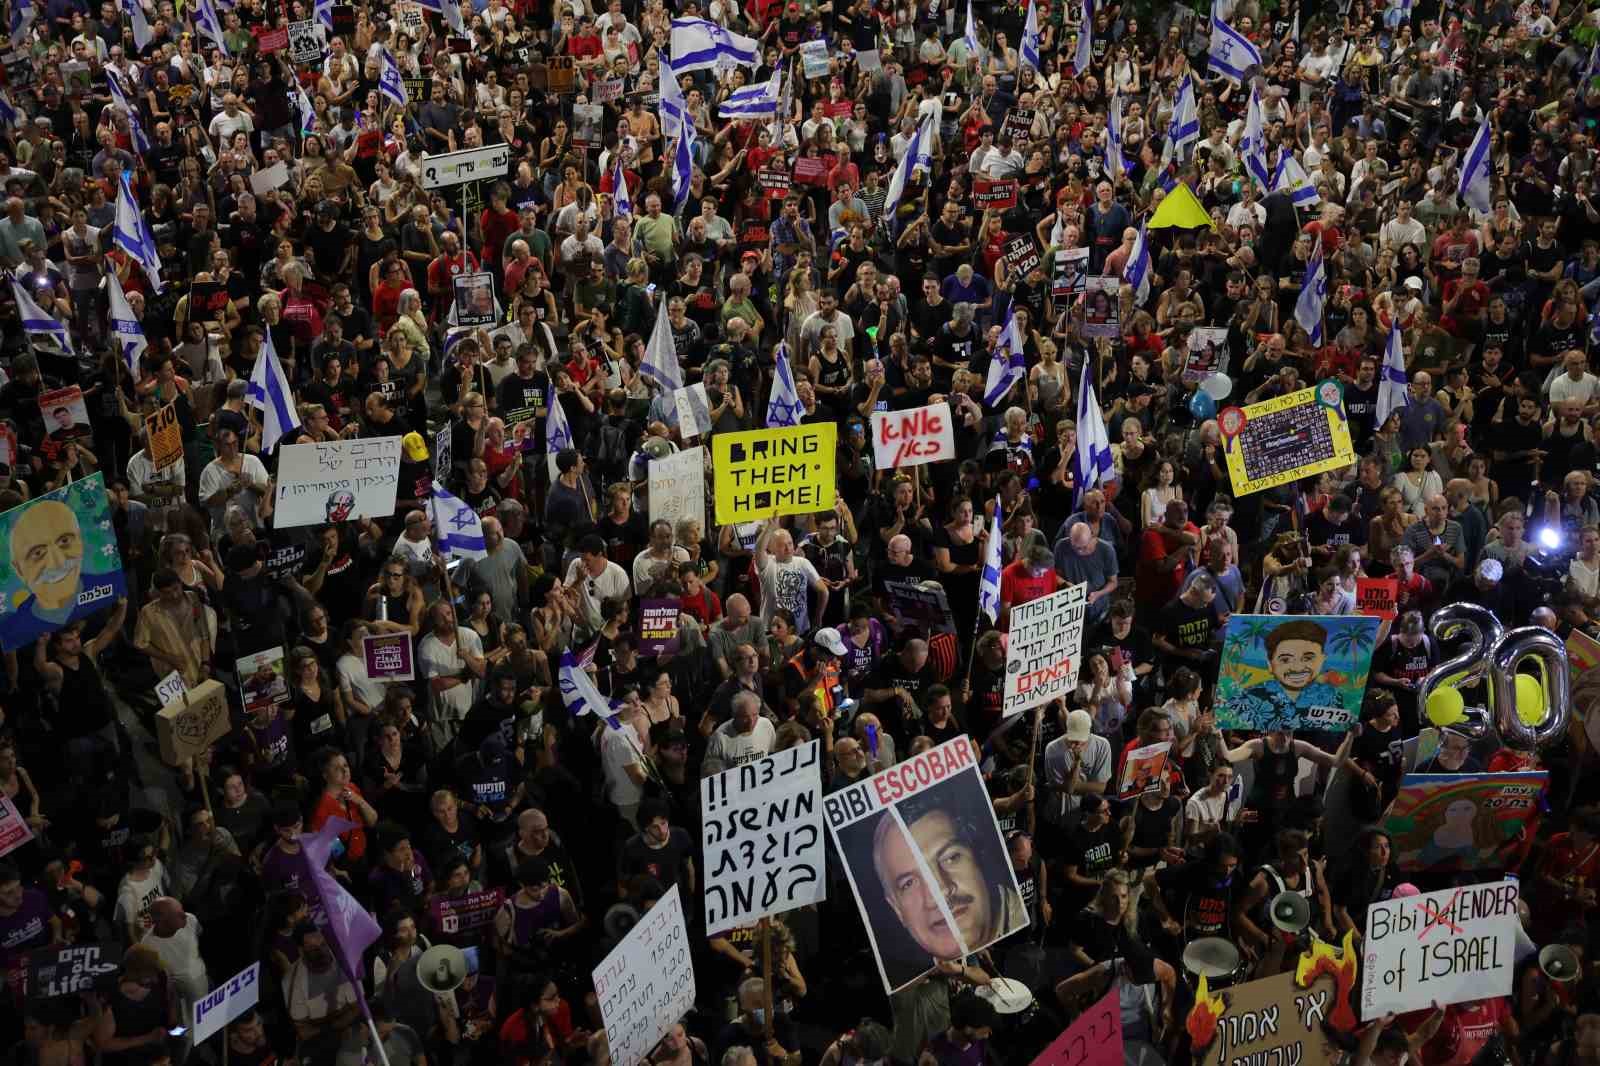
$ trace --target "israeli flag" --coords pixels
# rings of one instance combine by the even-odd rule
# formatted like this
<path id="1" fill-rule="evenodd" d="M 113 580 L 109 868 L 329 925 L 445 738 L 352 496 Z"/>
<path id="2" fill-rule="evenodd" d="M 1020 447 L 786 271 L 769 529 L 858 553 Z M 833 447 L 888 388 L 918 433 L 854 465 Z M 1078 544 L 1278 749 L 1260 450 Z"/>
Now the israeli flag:
<path id="1" fill-rule="evenodd" d="M 671 21 L 670 45 L 671 49 L 670 68 L 674 76 L 700 69 L 724 69 L 736 65 L 755 67 L 760 64 L 760 43 L 756 39 L 735 33 L 711 21 L 697 18 L 679 18 Z"/>
<path id="2" fill-rule="evenodd" d="M 674 154 L 672 174 L 673 206 L 672 213 L 676 215 L 681 213 L 686 205 L 690 196 L 693 173 L 693 160 L 692 149 L 695 138 L 695 128 L 692 120 L 686 119 L 682 125 Z"/>
<path id="3" fill-rule="evenodd" d="M 4 93 L 0 91 L 0 125 L 8 129 L 14 129 L 18 127 L 21 121 L 19 113 Z"/>
<path id="4" fill-rule="evenodd" d="M 300 123 L 300 132 L 302 136 L 310 135 L 315 129 L 317 118 L 313 101 L 302 86 L 296 82 L 296 100 Z"/>
<path id="5" fill-rule="evenodd" d="M 393 54 L 385 47 L 381 53 L 381 63 L 378 87 L 381 95 L 390 100 L 398 106 L 405 109 L 409 104 L 409 97 L 396 61 Z"/>
<path id="6" fill-rule="evenodd" d="M 997 624 L 1000 607 L 1000 585 L 1003 554 L 1003 510 L 1000 497 L 996 496 L 989 535 L 985 544 L 985 554 L 981 574 L 978 598 L 980 614 L 988 619 L 991 624 Z"/>
<path id="7" fill-rule="evenodd" d="M 1492 206 L 1492 177 L 1491 134 L 1489 120 L 1485 117 L 1463 158 L 1458 193 L 1464 203 L 1482 213 L 1488 213 Z"/>
<path id="8" fill-rule="evenodd" d="M 141 52 L 146 49 L 154 38 L 154 34 L 147 19 L 140 0 L 121 0 L 121 6 L 129 18 L 137 49 Z"/>
<path id="9" fill-rule="evenodd" d="M 132 107 L 121 85 L 119 76 L 115 71 L 107 70 L 107 82 L 115 103 L 123 109 L 127 116 L 131 138 L 136 153 L 142 156 L 150 151 L 151 143 L 142 126 L 138 111 Z M 13 124 L 8 121 L 7 125 Z"/>
<path id="10" fill-rule="evenodd" d="M 1240 157 L 1247 175 L 1259 185 L 1263 193 L 1270 192 L 1271 182 L 1267 169 L 1264 124 L 1264 109 L 1261 101 L 1259 85 L 1252 85 L 1244 129 L 1240 144 Z"/>
<path id="11" fill-rule="evenodd" d="M 12 276 L 11 281 L 12 288 L 22 326 L 29 337 L 48 338 L 60 351 L 73 353 L 74 349 L 67 327 L 40 307 L 26 288 Z"/>
<path id="12" fill-rule="evenodd" d="M 655 382 L 662 389 L 673 392 L 684 385 L 667 310 L 667 302 L 663 294 L 652 333 L 639 369 L 640 374 Z"/>
<path id="13" fill-rule="evenodd" d="M 164 285 L 160 277 L 161 265 L 153 236 L 132 192 L 129 176 L 125 171 L 120 180 L 113 233 L 113 244 L 123 250 L 143 268 L 156 292 L 163 292 Z"/>
<path id="14" fill-rule="evenodd" d="M 1585 88 L 1585 84 L 1600 74 L 1600 40 L 1597 40 L 1592 48 L 1588 58 L 1580 73 L 1580 91 Z"/>
<path id="15" fill-rule="evenodd" d="M 759 83 L 735 90 L 719 107 L 719 117 L 732 119 L 747 119 L 777 114 L 782 86 L 782 71 L 780 67 L 767 82 Z"/>
<path id="16" fill-rule="evenodd" d="M 1294 318 L 1306 331 L 1313 345 L 1320 347 L 1323 342 L 1323 314 L 1328 284 L 1321 238 L 1313 239 L 1311 255 L 1307 262 L 1304 282 L 1296 304 Z"/>
<path id="17" fill-rule="evenodd" d="M 634 210 L 626 180 L 626 176 L 621 157 L 619 151 L 616 166 L 613 173 L 613 190 L 612 194 L 615 214 L 620 217 L 628 217 L 633 215 Z"/>
<path id="18" fill-rule="evenodd" d="M 984 404 L 991 409 L 996 407 L 1010 391 L 1015 384 L 1024 377 L 1026 370 L 1024 355 L 1025 338 L 1023 338 L 1014 308 L 991 356 L 985 385 Z"/>
<path id="19" fill-rule="evenodd" d="M 333 14 L 334 0 L 314 0 L 313 14 L 315 19 L 323 24 L 330 32 L 333 28 Z"/>
<path id="20" fill-rule="evenodd" d="M 1019 48 L 1019 54 L 1021 62 L 1034 70 L 1037 75 L 1043 72 L 1040 63 L 1041 36 L 1039 28 L 1035 0 L 1029 0 L 1025 24 Z"/>
<path id="21" fill-rule="evenodd" d="M 1076 480 L 1074 510 L 1083 493 L 1096 486 L 1103 486 L 1113 478 L 1114 462 L 1105 422 L 1094 389 L 1093 373 L 1094 359 L 1085 359 L 1081 374 L 1077 415 Z"/>
<path id="22" fill-rule="evenodd" d="M 1292 204 L 1297 207 L 1311 207 L 1321 202 L 1319 193 L 1302 166 L 1290 150 L 1285 149 L 1273 174 L 1269 192 L 1277 192 L 1286 189 L 1290 192 Z"/>
<path id="23" fill-rule="evenodd" d="M 1375 428 L 1381 428 L 1394 412 L 1409 406 L 1409 389 L 1400 330 L 1396 319 L 1391 325 L 1390 335 L 1385 350 L 1379 383 Z"/>
<path id="24" fill-rule="evenodd" d="M 483 535 L 481 519 L 474 509 L 450 493 L 437 482 L 433 485 L 430 505 L 438 551 L 443 555 L 459 559 L 484 559 L 488 555 Z"/>
<path id="25" fill-rule="evenodd" d="M 574 447 L 574 437 L 562 406 L 558 397 L 551 397 L 545 421 L 545 429 L 547 464 L 552 483 L 559 474 L 555 464 L 555 456 L 561 451 Z"/>
<path id="26" fill-rule="evenodd" d="M 1134 288 L 1134 302 L 1136 306 L 1142 306 L 1148 298 L 1151 281 L 1151 261 L 1145 225 L 1141 222 L 1135 246 L 1126 263 L 1120 280 Z"/>
<path id="27" fill-rule="evenodd" d="M 1200 127 L 1195 89 L 1192 78 L 1186 74 L 1180 83 L 1168 129 L 1169 142 L 1175 157 L 1182 162 L 1190 156 L 1189 148 L 1200 140 Z"/>
<path id="28" fill-rule="evenodd" d="M 619 705 L 603 696 L 571 650 L 564 650 L 561 657 L 558 682 L 565 708 L 571 718 L 591 714 L 603 720 L 614 730 L 621 730 L 621 723 L 615 711 Z"/>
<path id="29" fill-rule="evenodd" d="M 967 0 L 963 40 L 970 56 L 978 57 L 982 55 L 982 49 L 977 30 L 977 26 L 974 16 L 971 0 Z"/>
<path id="30" fill-rule="evenodd" d="M 291 389 L 275 350 L 270 331 L 263 331 L 262 347 L 258 355 L 247 386 L 246 400 L 263 412 L 262 447 L 268 452 L 289 432 L 301 426 Z"/>
<path id="31" fill-rule="evenodd" d="M 463 37 L 467 36 L 467 28 L 461 13 L 459 0 L 421 0 L 421 7 L 438 12 L 449 30 L 457 36 Z"/>
<path id="32" fill-rule="evenodd" d="M 803 409 L 793 375 L 786 342 L 780 342 L 775 354 L 775 376 L 766 416 L 766 428 L 789 427 L 799 425 Z"/>
<path id="33" fill-rule="evenodd" d="M 686 101 L 676 76 L 671 73 L 666 58 L 662 55 L 662 69 L 668 71 L 661 79 L 661 88 L 658 111 L 663 137 L 670 138 L 678 136 L 686 114 Z"/>
<path id="34" fill-rule="evenodd" d="M 138 367 L 140 357 L 148 345 L 146 337 L 133 311 L 115 271 L 107 271 L 106 276 L 108 295 L 108 315 L 117 347 L 125 366 L 134 380 L 139 378 Z"/>
<path id="35" fill-rule="evenodd" d="M 892 224 L 897 209 L 906 189 L 909 184 L 914 166 L 920 162 L 924 152 L 923 145 L 924 138 L 931 136 L 929 129 L 933 116 L 929 115 L 918 127 L 914 134 L 905 154 L 899 162 L 887 188 L 884 204 L 884 217 Z"/>
<path id="36" fill-rule="evenodd" d="M 1236 84 L 1241 83 L 1252 67 L 1260 67 L 1262 59 L 1258 48 L 1221 18 L 1214 3 L 1211 18 L 1211 35 L 1208 55 L 1209 69 Z"/>
<path id="37" fill-rule="evenodd" d="M 1104 144 L 1104 164 L 1106 172 L 1111 175 L 1114 181 L 1120 179 L 1127 170 L 1127 164 L 1122 152 L 1122 133 L 1123 117 L 1120 90 L 1114 89 L 1109 105 L 1107 115 L 1106 136 Z"/>
<path id="38" fill-rule="evenodd" d="M 1092 45 L 1094 6 L 1093 0 L 1082 0 L 1081 22 L 1074 59 L 1074 75 L 1080 76 L 1088 71 L 1092 62 Z"/>
<path id="39" fill-rule="evenodd" d="M 31 0 L 12 0 L 10 15 L 10 37 L 13 47 L 20 47 L 26 40 L 33 24 L 36 20 L 38 13 Z"/>
<path id="40" fill-rule="evenodd" d="M 230 56 L 224 39 L 223 30 L 213 0 L 196 0 L 192 16 L 195 28 L 213 43 L 224 57 Z"/>

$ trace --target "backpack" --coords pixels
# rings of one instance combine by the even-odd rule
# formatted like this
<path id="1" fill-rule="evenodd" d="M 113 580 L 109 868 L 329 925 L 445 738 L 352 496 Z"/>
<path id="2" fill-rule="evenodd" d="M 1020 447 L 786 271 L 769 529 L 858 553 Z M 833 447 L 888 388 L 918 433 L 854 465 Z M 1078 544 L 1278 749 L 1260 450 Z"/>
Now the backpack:
<path id="1" fill-rule="evenodd" d="M 609 418 L 600 427 L 597 435 L 595 462 L 605 480 L 609 482 L 622 476 L 632 454 L 626 422 L 612 422 Z"/>

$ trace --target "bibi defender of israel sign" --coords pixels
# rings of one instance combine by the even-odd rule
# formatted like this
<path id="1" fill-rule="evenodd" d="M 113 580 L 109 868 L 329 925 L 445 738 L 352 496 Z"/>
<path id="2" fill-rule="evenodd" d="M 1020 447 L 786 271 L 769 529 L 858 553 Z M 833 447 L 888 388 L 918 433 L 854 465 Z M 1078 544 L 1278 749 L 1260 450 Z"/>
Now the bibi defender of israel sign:
<path id="1" fill-rule="evenodd" d="M 1372 903 L 1367 913 L 1362 963 L 1361 1019 L 1368 1022 L 1385 1015 L 1511 994 L 1515 960 L 1518 883 L 1502 880 Z"/>

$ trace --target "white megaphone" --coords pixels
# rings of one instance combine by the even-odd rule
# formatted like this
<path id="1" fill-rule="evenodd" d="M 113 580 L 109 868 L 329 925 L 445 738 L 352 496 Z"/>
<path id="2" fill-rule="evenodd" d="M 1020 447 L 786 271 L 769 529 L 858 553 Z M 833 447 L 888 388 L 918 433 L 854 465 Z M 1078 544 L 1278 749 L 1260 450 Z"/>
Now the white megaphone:
<path id="1" fill-rule="evenodd" d="M 439 944 L 431 947 L 420 956 L 417 966 L 417 977 L 420 984 L 431 993 L 440 994 L 451 992 L 461 985 L 469 974 L 467 958 L 461 949 L 449 944 Z"/>
<path id="2" fill-rule="evenodd" d="M 1284 891 L 1277 894 L 1269 903 L 1269 915 L 1273 925 L 1278 929 L 1286 933 L 1297 934 L 1303 931 L 1309 926 L 1311 919 L 1311 912 L 1309 904 L 1305 897 L 1297 892 Z"/>
<path id="3" fill-rule="evenodd" d="M 1579 975 L 1580 964 L 1577 954 L 1565 944 L 1551 944 L 1540 950 L 1538 958 L 1540 969 L 1546 977 L 1553 981 L 1565 983 L 1576 980 Z"/>

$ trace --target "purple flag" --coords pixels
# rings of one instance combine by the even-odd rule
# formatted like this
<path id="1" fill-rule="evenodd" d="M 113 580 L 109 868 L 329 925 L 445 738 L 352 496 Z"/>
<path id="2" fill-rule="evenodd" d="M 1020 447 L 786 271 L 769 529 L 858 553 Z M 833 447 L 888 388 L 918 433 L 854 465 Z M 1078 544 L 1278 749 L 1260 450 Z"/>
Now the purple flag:
<path id="1" fill-rule="evenodd" d="M 364 997 L 362 993 L 362 953 L 380 937 L 381 929 L 377 921 L 326 868 L 335 841 L 339 835 L 355 827 L 353 823 L 339 818 L 330 818 L 319 831 L 300 835 L 301 850 L 299 858 L 306 868 L 299 881 L 314 914 L 328 939 L 345 975 L 353 985 L 365 1011 Z"/>

